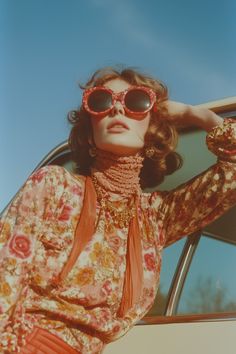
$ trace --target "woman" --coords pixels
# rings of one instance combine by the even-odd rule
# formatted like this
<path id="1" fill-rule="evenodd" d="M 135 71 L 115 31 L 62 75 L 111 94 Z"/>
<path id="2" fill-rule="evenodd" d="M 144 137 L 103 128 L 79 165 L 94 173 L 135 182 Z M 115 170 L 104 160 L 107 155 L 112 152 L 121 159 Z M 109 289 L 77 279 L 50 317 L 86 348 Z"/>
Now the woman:
<path id="1" fill-rule="evenodd" d="M 161 254 L 163 247 L 200 228 L 212 221 L 233 205 L 236 200 L 235 182 L 236 178 L 236 123 L 227 119 L 223 124 L 221 118 L 211 111 L 190 106 L 168 100 L 167 88 L 159 81 L 129 69 L 119 71 L 109 68 L 95 73 L 85 87 L 81 109 L 69 116 L 73 126 L 69 142 L 80 172 L 73 175 L 60 166 L 47 166 L 34 173 L 28 180 L 4 215 L 1 224 L 1 327 L 1 353 L 101 353 L 106 344 L 124 335 L 152 306 L 159 280 L 161 261 Z M 195 125 L 209 131 L 207 138 L 208 147 L 218 156 L 218 162 L 199 176 L 170 192 L 143 193 L 141 188 L 154 186 L 161 182 L 167 174 L 173 173 L 181 164 L 181 157 L 174 151 L 177 141 L 176 125 Z"/>

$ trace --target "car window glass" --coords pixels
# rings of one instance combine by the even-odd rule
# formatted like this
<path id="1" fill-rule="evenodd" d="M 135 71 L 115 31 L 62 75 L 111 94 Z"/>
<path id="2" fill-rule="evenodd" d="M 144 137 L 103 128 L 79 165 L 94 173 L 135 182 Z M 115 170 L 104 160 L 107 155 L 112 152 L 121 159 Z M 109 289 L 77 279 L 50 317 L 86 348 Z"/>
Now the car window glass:
<path id="1" fill-rule="evenodd" d="M 236 279 L 235 275 L 236 263 L 236 245 L 220 241 L 206 236 L 202 236 L 192 262 L 184 285 L 178 308 L 177 314 L 192 314 L 228 312 L 236 311 Z"/>

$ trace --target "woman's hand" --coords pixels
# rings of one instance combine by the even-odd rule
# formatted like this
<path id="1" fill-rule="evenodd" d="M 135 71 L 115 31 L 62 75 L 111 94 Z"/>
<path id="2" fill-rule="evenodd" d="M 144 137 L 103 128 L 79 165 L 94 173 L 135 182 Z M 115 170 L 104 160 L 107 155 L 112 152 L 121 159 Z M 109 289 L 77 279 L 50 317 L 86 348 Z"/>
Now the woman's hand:
<path id="1" fill-rule="evenodd" d="M 207 131 L 209 131 L 215 126 L 219 125 L 223 123 L 223 119 L 219 116 L 213 112 L 208 109 L 201 107 L 188 105 L 183 103 L 170 100 L 163 102 L 162 104 L 166 109 L 168 113 L 167 119 L 177 126 L 181 127 L 196 126 L 201 128 Z"/>

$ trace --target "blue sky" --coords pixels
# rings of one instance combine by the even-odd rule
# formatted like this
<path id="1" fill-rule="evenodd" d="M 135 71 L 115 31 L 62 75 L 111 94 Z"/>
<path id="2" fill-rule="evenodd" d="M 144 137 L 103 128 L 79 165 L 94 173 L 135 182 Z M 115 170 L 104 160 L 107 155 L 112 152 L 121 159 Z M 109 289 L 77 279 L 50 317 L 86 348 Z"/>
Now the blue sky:
<path id="1" fill-rule="evenodd" d="M 165 81 L 169 88 L 170 98 L 192 104 L 199 103 L 236 95 L 236 74 L 235 70 L 236 54 L 235 38 L 236 34 L 235 24 L 236 2 L 232 0 L 201 0 L 197 1 L 183 0 L 175 1 L 141 0 L 0 0 L 0 139 L 1 143 L 0 162 L 1 167 L 0 182 L 0 210 L 9 201 L 44 155 L 56 145 L 67 138 L 69 129 L 65 116 L 69 110 L 78 106 L 81 98 L 78 82 L 85 82 L 91 73 L 98 68 L 108 65 L 121 64 L 136 67 Z"/>

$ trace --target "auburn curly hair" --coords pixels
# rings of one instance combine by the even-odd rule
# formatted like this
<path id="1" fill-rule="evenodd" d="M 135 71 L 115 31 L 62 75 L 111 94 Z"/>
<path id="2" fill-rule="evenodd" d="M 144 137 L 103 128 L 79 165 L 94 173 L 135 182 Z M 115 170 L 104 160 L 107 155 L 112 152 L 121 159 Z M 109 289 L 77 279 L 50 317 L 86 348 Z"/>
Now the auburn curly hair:
<path id="1" fill-rule="evenodd" d="M 182 166 L 182 159 L 180 155 L 174 151 L 177 145 L 178 135 L 176 128 L 168 121 L 167 117 L 168 113 L 162 102 L 168 99 L 168 90 L 165 84 L 160 81 L 131 68 L 119 69 L 111 67 L 106 67 L 95 72 L 85 85 L 80 85 L 81 89 L 85 89 L 96 86 L 101 86 L 108 81 L 118 78 L 123 80 L 132 85 L 141 85 L 150 88 L 156 93 L 157 101 L 157 109 L 155 112 L 151 111 L 150 124 L 145 136 L 144 151 L 148 147 L 155 147 L 155 155 L 149 158 L 144 155 L 144 159 L 143 166 L 140 173 L 140 182 L 142 188 L 151 188 L 156 186 L 162 182 L 165 176 L 171 174 Z M 78 110 L 69 112 L 68 117 L 68 121 L 73 125 L 69 137 L 69 146 L 72 152 L 72 157 L 76 164 L 75 172 L 84 175 L 90 175 L 90 169 L 95 159 L 89 155 L 90 142 L 93 141 L 92 134 L 92 127 L 89 113 L 81 106 Z"/>

